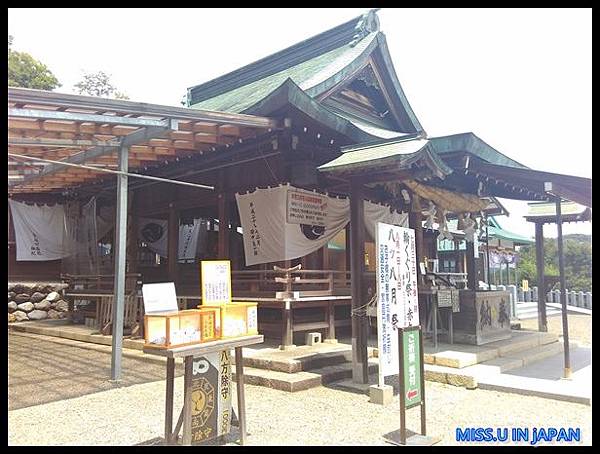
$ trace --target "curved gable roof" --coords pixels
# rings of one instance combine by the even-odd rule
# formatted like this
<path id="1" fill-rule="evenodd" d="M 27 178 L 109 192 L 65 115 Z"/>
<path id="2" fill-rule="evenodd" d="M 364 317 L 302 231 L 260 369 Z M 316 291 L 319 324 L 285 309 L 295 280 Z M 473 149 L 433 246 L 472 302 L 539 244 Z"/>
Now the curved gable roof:
<path id="1" fill-rule="evenodd" d="M 388 130 L 370 137 L 387 137 L 423 131 L 403 92 L 393 68 L 383 33 L 379 32 L 379 23 L 374 9 L 365 14 L 332 29 L 216 79 L 188 89 L 188 106 L 195 108 L 241 113 L 255 113 L 254 108 L 278 89 L 289 79 L 310 97 L 317 98 L 337 86 L 351 80 L 362 69 L 368 64 L 374 63 L 380 67 L 389 97 L 401 119 L 394 131 Z"/>

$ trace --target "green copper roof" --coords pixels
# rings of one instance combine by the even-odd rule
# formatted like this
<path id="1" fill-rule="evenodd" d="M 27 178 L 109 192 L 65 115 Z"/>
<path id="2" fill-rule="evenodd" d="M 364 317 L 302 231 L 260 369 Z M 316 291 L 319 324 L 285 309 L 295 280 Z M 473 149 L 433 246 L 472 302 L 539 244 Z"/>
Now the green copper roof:
<path id="1" fill-rule="evenodd" d="M 363 142 L 379 138 L 397 137 L 405 133 L 419 132 L 423 130 L 406 99 L 395 74 L 384 36 L 379 30 L 379 22 L 374 10 L 334 28 L 216 79 L 188 89 L 188 105 L 193 108 L 239 113 L 257 114 L 259 109 L 265 115 L 272 113 L 264 111 L 271 102 L 266 100 L 289 80 L 320 105 L 312 111 L 319 111 L 321 107 L 326 108 L 317 97 L 321 95 L 329 96 L 331 92 L 354 77 L 368 64 L 373 64 L 372 58 L 375 54 L 387 76 L 388 92 L 391 102 L 399 116 L 398 125 L 404 131 L 395 131 L 352 118 L 338 111 L 326 110 L 364 132 Z"/>
<path id="2" fill-rule="evenodd" d="M 488 230 L 490 239 L 493 238 L 502 239 L 512 241 L 517 244 L 534 244 L 535 242 L 533 239 L 525 237 L 503 229 L 499 224 L 495 217 L 489 217 L 489 223 Z"/>
<path id="3" fill-rule="evenodd" d="M 479 138 L 474 134 L 470 132 L 452 135 L 430 138 L 432 148 L 442 159 L 446 154 L 460 152 L 469 153 L 487 162 L 493 164 L 526 169 L 527 167 L 508 157 L 498 151 Z"/>
<path id="4" fill-rule="evenodd" d="M 343 148 L 341 156 L 319 167 L 319 171 L 330 172 L 349 171 L 357 169 L 383 167 L 394 164 L 394 166 L 407 167 L 413 163 L 423 159 L 429 162 L 430 166 L 441 178 L 453 171 L 428 147 L 429 140 L 420 138 L 381 141 L 377 143 L 365 144 Z"/>
<path id="5" fill-rule="evenodd" d="M 317 81 L 321 72 L 328 73 L 341 64 L 356 57 L 356 53 L 364 50 L 362 46 L 351 47 L 347 45 L 333 50 L 309 60 L 283 70 L 277 73 L 193 105 L 190 107 L 201 109 L 241 113 L 265 97 L 290 77 L 302 89 L 307 81 Z M 363 43 L 369 41 L 363 39 Z"/>

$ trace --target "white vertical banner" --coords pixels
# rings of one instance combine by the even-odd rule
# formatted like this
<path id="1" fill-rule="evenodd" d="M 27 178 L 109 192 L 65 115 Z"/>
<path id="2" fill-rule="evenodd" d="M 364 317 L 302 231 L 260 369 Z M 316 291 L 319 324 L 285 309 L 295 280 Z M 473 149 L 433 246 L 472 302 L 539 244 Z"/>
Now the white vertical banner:
<path id="1" fill-rule="evenodd" d="M 377 285 L 378 299 L 377 312 L 378 334 L 379 384 L 383 385 L 385 376 L 397 375 L 399 368 L 398 337 L 397 329 L 419 325 L 415 238 L 413 229 L 378 222 L 376 239 L 377 257 Z"/>

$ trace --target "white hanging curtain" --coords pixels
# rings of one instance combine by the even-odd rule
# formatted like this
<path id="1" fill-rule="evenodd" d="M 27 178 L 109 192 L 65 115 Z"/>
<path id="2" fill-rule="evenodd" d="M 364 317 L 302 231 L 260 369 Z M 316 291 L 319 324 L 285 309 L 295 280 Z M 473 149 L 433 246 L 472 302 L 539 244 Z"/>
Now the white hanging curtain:
<path id="1" fill-rule="evenodd" d="M 168 220 L 140 217 L 138 223 L 138 238 L 147 244 L 150 250 L 163 257 L 168 257 Z M 192 224 L 183 224 L 179 226 L 178 256 L 178 260 L 191 260 L 197 257 L 198 244 L 206 237 L 206 222 L 195 218 Z"/>
<path id="2" fill-rule="evenodd" d="M 377 223 L 380 222 L 395 225 L 402 227 L 408 227 L 408 213 L 398 213 L 395 211 L 390 211 L 390 208 L 387 206 L 376 204 L 369 201 L 364 201 L 364 208 L 365 230 L 373 241 L 375 240 L 375 233 L 377 229 Z"/>
<path id="3" fill-rule="evenodd" d="M 168 221 L 166 220 L 140 217 L 138 221 L 138 237 L 141 241 L 145 242 L 150 250 L 163 257 L 167 257 L 168 245 L 168 235 L 167 231 L 168 225 Z"/>
<path id="4" fill-rule="evenodd" d="M 65 220 L 63 234 L 63 246 L 68 255 L 63 258 L 62 267 L 63 271 L 70 274 L 98 274 L 98 240 L 96 219 L 96 198 L 92 197 L 89 202 L 84 205 L 76 201 L 65 204 Z"/>
<path id="5" fill-rule="evenodd" d="M 63 234 L 65 218 L 64 206 L 57 204 L 53 206 L 43 205 L 29 205 L 9 199 L 9 203 L 15 232 L 16 248 L 16 261 L 45 261 L 63 259 L 67 254 L 63 246 Z"/>
<path id="6" fill-rule="evenodd" d="M 244 249 L 247 266 L 289 260 L 305 256 L 319 249 L 325 245 L 346 226 L 350 219 L 350 199 L 342 199 L 304 190 L 287 184 L 273 188 L 259 189 L 247 194 L 235 194 L 243 232 Z M 365 201 L 365 228 L 373 238 L 379 221 L 403 226 L 407 223 L 408 215 L 390 212 L 389 207 Z"/>
<path id="7" fill-rule="evenodd" d="M 336 198 L 299 189 L 288 185 L 271 188 L 258 189 L 251 193 L 242 195 L 236 193 L 236 198 L 243 231 L 244 249 L 247 266 L 293 259 L 304 256 L 319 249 L 334 237 L 349 221 L 349 200 Z M 290 218 L 293 222 L 287 222 L 288 207 L 290 210 Z"/>

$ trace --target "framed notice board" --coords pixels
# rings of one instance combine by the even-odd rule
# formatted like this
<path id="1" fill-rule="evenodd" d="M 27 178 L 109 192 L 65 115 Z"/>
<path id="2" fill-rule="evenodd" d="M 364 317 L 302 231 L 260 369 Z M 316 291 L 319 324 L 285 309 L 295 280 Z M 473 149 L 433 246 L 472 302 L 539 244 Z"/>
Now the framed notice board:
<path id="1" fill-rule="evenodd" d="M 218 261 L 201 261 L 201 286 L 202 304 L 226 304 L 230 303 L 232 298 L 230 261 L 226 260 Z"/>

